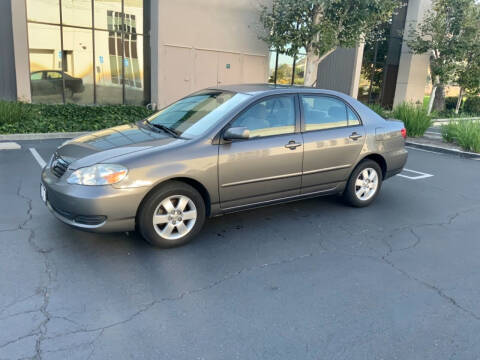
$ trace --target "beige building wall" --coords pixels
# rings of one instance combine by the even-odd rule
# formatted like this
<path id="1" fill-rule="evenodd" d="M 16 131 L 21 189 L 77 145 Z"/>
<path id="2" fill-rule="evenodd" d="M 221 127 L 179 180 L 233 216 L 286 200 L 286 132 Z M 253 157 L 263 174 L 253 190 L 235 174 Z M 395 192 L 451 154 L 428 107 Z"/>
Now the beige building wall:
<path id="1" fill-rule="evenodd" d="M 260 24 L 258 24 L 260 0 L 237 0 L 233 1 L 217 0 L 152 0 L 151 48 L 152 52 L 151 70 L 152 74 L 152 101 L 160 108 L 194 91 L 207 87 L 233 83 L 266 82 L 268 78 L 268 66 L 269 54 L 268 47 L 263 41 L 258 39 Z"/>
<path id="2" fill-rule="evenodd" d="M 425 95 L 425 88 L 427 84 L 427 80 L 429 63 L 429 54 L 419 55 L 411 54 L 407 44 L 404 40 L 402 47 L 394 101 L 394 106 L 402 102 L 407 101 L 418 102 L 422 103 Z M 414 27 L 423 20 L 424 15 L 431 7 L 431 0 L 409 0 L 408 5 L 406 19 L 404 39 L 406 39 L 412 26 Z"/>

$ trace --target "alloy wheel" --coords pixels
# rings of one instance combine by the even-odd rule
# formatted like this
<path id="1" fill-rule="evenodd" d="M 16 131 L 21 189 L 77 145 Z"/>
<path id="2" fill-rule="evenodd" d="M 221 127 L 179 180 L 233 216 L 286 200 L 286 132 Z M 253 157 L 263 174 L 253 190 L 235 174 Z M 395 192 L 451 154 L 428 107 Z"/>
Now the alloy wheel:
<path id="1" fill-rule="evenodd" d="M 184 195 L 173 195 L 162 200 L 155 210 L 153 217 L 153 222 L 154 228 L 158 235 L 167 240 L 176 240 L 181 238 L 188 234 L 191 231 L 195 224 L 197 219 L 197 210 L 193 201 L 188 197 Z"/>
<path id="2" fill-rule="evenodd" d="M 372 168 L 366 168 L 360 172 L 355 182 L 355 193 L 358 199 L 362 201 L 366 201 L 373 197 L 377 191 L 379 182 L 378 174 L 376 170 Z"/>

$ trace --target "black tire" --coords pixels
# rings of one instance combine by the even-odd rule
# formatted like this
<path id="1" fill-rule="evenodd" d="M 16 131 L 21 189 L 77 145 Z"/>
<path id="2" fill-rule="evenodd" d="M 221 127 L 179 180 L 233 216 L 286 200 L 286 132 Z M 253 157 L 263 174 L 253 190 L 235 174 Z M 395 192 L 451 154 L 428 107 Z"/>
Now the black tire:
<path id="1" fill-rule="evenodd" d="M 144 239 L 152 245 L 163 248 L 170 248 L 183 245 L 191 241 L 199 232 L 203 227 L 206 217 L 205 203 L 202 197 L 196 189 L 185 183 L 177 181 L 169 181 L 149 194 L 142 203 L 137 215 L 137 223 L 140 233 Z M 159 233 L 163 224 L 157 225 L 153 224 L 154 213 L 162 202 L 170 197 L 176 196 L 185 196 L 193 201 L 196 212 L 196 219 L 192 228 L 184 236 L 177 239 L 169 239 L 161 236 Z M 169 215 L 168 213 L 160 215 Z"/>
<path id="2" fill-rule="evenodd" d="M 377 162 L 367 159 L 360 162 L 354 170 L 351 175 L 347 183 L 343 196 L 344 200 L 350 205 L 356 207 L 365 207 L 370 205 L 376 198 L 380 192 L 383 178 L 381 169 Z M 356 181 L 362 171 L 369 168 L 376 171 L 378 178 L 378 184 L 375 193 L 371 197 L 366 200 L 362 200 L 357 196 L 356 191 Z"/>

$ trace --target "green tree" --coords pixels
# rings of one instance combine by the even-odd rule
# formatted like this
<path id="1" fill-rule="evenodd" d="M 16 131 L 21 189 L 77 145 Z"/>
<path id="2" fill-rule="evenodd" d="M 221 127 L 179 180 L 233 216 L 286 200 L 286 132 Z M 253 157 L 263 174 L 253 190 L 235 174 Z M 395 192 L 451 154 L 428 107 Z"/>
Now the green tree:
<path id="1" fill-rule="evenodd" d="M 273 0 L 272 6 L 261 6 L 260 19 L 265 31 L 260 37 L 272 47 L 283 53 L 295 57 L 303 47 L 307 53 L 307 61 L 305 73 L 305 85 L 311 86 L 316 82 L 318 65 L 322 60 L 338 47 L 352 47 L 375 34 L 374 29 L 391 18 L 395 9 L 403 5 L 403 0 Z"/>
<path id="2" fill-rule="evenodd" d="M 445 96 L 444 87 L 448 82 L 456 79 L 460 66 L 465 60 L 467 52 L 471 50 L 472 30 L 474 32 L 472 15 L 476 12 L 475 0 L 433 0 L 432 7 L 425 15 L 423 21 L 416 27 L 411 29 L 407 43 L 413 53 L 418 54 L 430 53 L 430 67 L 433 85 L 428 108 L 429 114 L 432 109 L 440 111 L 445 109 Z"/>
<path id="3" fill-rule="evenodd" d="M 460 92 L 455 110 L 454 112 L 458 114 L 463 98 L 465 92 L 470 95 L 478 95 L 480 92 L 480 7 L 476 2 L 475 5 L 471 12 L 470 12 L 466 22 L 461 51 L 463 60 L 458 65 L 456 81 L 460 87 Z"/>

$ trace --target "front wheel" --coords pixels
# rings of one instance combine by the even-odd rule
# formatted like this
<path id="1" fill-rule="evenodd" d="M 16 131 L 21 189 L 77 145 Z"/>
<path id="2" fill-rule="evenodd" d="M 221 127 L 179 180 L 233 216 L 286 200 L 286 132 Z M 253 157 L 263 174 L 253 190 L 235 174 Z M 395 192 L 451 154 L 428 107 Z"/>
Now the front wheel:
<path id="1" fill-rule="evenodd" d="M 344 194 L 344 200 L 351 205 L 357 207 L 364 207 L 370 205 L 377 196 L 381 188 L 382 182 L 382 172 L 380 166 L 374 160 L 365 160 L 358 164 L 352 173 L 346 187 Z"/>
<path id="2" fill-rule="evenodd" d="M 141 206 L 137 218 L 137 222 L 141 233 L 145 240 L 155 246 L 166 248 L 175 247 L 188 243 L 202 228 L 206 218 L 205 204 L 202 197 L 197 190 L 186 183 L 174 181 L 165 184 L 149 195 Z"/>

